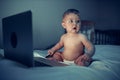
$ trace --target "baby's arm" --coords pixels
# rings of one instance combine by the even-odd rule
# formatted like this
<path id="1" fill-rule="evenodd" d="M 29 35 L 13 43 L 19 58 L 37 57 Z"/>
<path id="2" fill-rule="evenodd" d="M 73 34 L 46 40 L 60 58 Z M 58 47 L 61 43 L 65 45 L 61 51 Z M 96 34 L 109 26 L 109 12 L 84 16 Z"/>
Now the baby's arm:
<path id="1" fill-rule="evenodd" d="M 87 36 L 81 35 L 81 38 L 83 45 L 86 49 L 85 53 L 77 58 L 75 61 L 76 64 L 81 66 L 85 66 L 86 64 L 84 63 L 89 62 L 87 63 L 91 62 L 92 58 L 90 58 L 94 55 L 95 49 L 94 45 L 85 37 Z"/>
<path id="2" fill-rule="evenodd" d="M 48 54 L 51 55 L 52 55 L 58 50 L 62 47 L 61 42 L 58 42 L 55 46 L 48 50 Z"/>
<path id="3" fill-rule="evenodd" d="M 95 51 L 95 46 L 88 40 L 86 36 L 82 35 L 81 37 L 83 39 L 81 39 L 84 46 L 85 46 L 86 52 L 85 50 L 85 55 L 89 56 L 87 57 L 92 57 L 94 55 Z"/>
<path id="4" fill-rule="evenodd" d="M 52 55 L 58 50 L 63 47 L 63 35 L 60 40 L 55 46 L 48 50 L 48 55 Z"/>

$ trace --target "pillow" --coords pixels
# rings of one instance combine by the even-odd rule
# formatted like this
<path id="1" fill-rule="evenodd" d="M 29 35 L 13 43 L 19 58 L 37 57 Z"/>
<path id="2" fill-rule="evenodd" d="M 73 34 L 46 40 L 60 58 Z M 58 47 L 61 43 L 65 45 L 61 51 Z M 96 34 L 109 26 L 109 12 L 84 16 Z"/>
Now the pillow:
<path id="1" fill-rule="evenodd" d="M 81 25 L 80 32 L 87 36 L 88 39 L 93 43 L 94 43 L 94 29 L 95 23 L 93 21 L 83 20 L 82 19 Z"/>

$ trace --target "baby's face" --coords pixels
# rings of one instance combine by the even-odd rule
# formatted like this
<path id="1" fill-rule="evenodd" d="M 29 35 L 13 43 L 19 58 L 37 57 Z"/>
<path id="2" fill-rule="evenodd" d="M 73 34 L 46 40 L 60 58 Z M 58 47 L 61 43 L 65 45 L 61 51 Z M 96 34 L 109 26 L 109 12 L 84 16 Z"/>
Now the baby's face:
<path id="1" fill-rule="evenodd" d="M 69 13 L 71 14 L 66 15 L 64 19 L 63 20 L 62 24 L 65 29 L 66 29 L 67 33 L 78 33 L 80 28 L 81 22 L 80 17 L 77 15 L 73 13 Z"/>

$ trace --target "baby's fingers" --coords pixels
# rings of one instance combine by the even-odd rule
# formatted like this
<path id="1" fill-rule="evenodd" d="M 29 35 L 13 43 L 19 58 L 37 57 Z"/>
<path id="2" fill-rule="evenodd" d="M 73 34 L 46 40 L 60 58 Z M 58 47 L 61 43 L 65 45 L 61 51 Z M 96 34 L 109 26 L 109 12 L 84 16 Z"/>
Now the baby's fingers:
<path id="1" fill-rule="evenodd" d="M 48 51 L 48 55 L 53 55 L 53 51 L 49 50 Z"/>

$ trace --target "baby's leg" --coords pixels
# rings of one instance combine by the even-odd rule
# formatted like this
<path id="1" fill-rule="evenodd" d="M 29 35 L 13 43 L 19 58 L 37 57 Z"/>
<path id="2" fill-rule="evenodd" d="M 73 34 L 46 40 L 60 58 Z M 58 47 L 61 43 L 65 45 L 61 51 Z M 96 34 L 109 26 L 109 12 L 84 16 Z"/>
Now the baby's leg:
<path id="1" fill-rule="evenodd" d="M 58 61 L 62 61 L 63 63 L 62 52 L 55 52 L 55 55 L 54 53 L 53 58 L 57 60 Z"/>
<path id="2" fill-rule="evenodd" d="M 78 62 L 74 61 L 75 64 L 79 66 L 85 66 L 84 62 L 80 61 L 76 61 Z"/>
<path id="3" fill-rule="evenodd" d="M 53 56 L 51 58 L 47 58 L 50 60 L 61 61 L 63 62 L 62 53 L 63 52 L 55 52 Z"/>
<path id="4" fill-rule="evenodd" d="M 92 60 L 93 59 L 91 59 L 87 61 L 75 60 L 74 63 L 79 66 L 89 66 L 91 64 Z"/>

